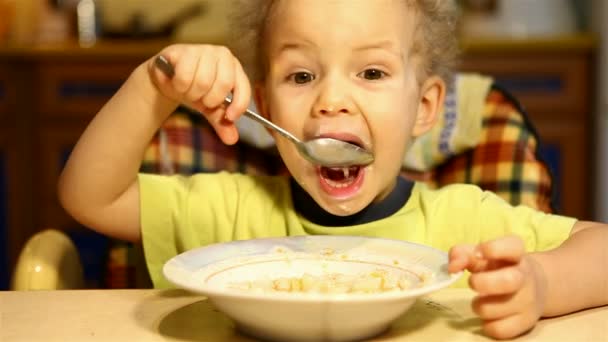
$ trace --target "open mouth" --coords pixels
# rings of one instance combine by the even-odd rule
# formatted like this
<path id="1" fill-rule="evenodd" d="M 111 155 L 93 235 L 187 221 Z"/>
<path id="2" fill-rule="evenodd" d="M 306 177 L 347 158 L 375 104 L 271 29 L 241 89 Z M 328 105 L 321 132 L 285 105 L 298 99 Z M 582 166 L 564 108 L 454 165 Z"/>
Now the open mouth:
<path id="1" fill-rule="evenodd" d="M 333 168 L 325 167 L 321 167 L 320 170 L 321 177 L 330 185 L 337 188 L 343 188 L 348 186 L 355 182 L 361 170 L 361 166 L 351 166 L 349 167 Z"/>
<path id="2" fill-rule="evenodd" d="M 361 186 L 365 170 L 363 166 L 351 166 L 347 167 L 337 167 L 339 168 L 322 167 L 318 167 L 319 181 L 322 189 L 327 193 L 333 196 L 343 197 L 354 194 Z"/>
<path id="3" fill-rule="evenodd" d="M 361 165 L 353 165 L 342 167 L 329 167 L 321 166 L 317 167 L 320 185 L 323 191 L 331 196 L 342 198 L 352 196 L 359 190 L 362 185 L 365 172 L 367 166 Z M 331 138 L 347 142 L 362 148 L 366 150 L 366 146 L 360 137 L 354 134 L 343 132 L 333 132 L 318 136 L 324 138 Z"/>

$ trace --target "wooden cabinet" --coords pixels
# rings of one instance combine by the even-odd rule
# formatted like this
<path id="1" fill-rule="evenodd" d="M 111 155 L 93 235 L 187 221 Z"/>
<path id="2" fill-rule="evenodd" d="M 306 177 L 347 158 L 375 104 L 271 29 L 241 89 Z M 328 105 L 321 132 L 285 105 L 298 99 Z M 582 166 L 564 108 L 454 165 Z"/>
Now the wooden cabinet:
<path id="1" fill-rule="evenodd" d="M 14 262 L 14 256 L 15 246 L 21 246 L 20 231 L 31 227 L 31 215 L 26 215 L 29 209 L 31 190 L 27 177 L 29 173 L 27 166 L 29 160 L 26 154 L 27 146 L 27 138 L 19 134 L 28 120 L 20 120 L 19 116 L 24 114 L 17 110 L 19 81 L 14 82 L 18 72 L 5 65 L 0 64 L 0 290 L 9 287 L 10 267 Z"/>
<path id="2" fill-rule="evenodd" d="M 8 215 L 9 211 L 8 207 L 9 203 L 9 191 L 8 187 L 9 183 L 9 160 L 10 148 L 8 145 L 6 132 L 0 131 L 0 289 L 4 289 L 8 288 L 9 276 L 9 256 L 8 252 L 9 240 L 8 227 L 9 229 Z"/>
<path id="3" fill-rule="evenodd" d="M 19 144 L 20 139 L 14 127 L 1 127 L 0 132 L 0 290 L 8 288 L 9 284 L 11 266 L 15 260 L 15 246 L 21 246 L 23 242 L 22 232 L 32 227 L 31 215 L 25 214 L 31 211 L 31 189 L 28 178 L 27 161 L 21 154 L 25 151 Z"/>
<path id="4" fill-rule="evenodd" d="M 0 215 L 0 289 L 4 289 L 8 287 L 8 281 L 9 277 L 8 270 L 9 261 L 8 248 L 8 180 L 7 159 L 8 147 L 6 141 L 7 132 L 0 130 Z M 7 114 L 5 109 L 7 100 L 5 79 L 0 79 L 0 120 L 6 119 Z"/>
<path id="5" fill-rule="evenodd" d="M 56 46 L 29 48 L 10 48 L 0 49 L 0 187 L 3 181 L 7 183 L 0 193 L 0 241 L 7 246 L 0 246 L 0 251 L 7 252 L 0 256 L 0 262 L 13 266 L 24 242 L 37 231 L 51 227 L 68 230 L 80 234 L 78 238 L 83 240 L 83 230 L 60 206 L 56 194 L 58 176 L 71 150 L 93 116 L 121 85 L 135 67 L 159 51 L 166 44 L 162 42 L 136 44 L 128 43 L 104 43 L 90 49 L 83 49 L 71 44 Z M 11 273 L 0 263 L 0 280 Z M 2 220 L 2 205 L 5 205 L 6 219 Z M 6 285 L 0 283 L 0 289 Z"/>
<path id="6" fill-rule="evenodd" d="M 36 206 L 38 214 L 36 223 L 38 227 L 65 227 L 74 226 L 74 222 L 62 209 L 57 199 L 56 190 L 57 180 L 73 146 L 92 118 L 108 99 L 115 93 L 131 72 L 144 59 L 142 58 L 111 60 L 81 58 L 69 61 L 44 61 L 39 67 L 39 100 L 36 110 L 38 115 L 34 131 L 37 140 L 34 149 L 36 156 L 36 161 L 44 171 L 37 174 L 35 185 L 38 190 Z"/>
<path id="7" fill-rule="evenodd" d="M 465 52 L 461 69 L 490 75 L 495 77 L 496 82 L 515 95 L 529 115 L 541 138 L 541 154 L 549 164 L 556 182 L 558 213 L 585 219 L 591 219 L 592 201 L 591 180 L 593 167 L 591 146 L 593 130 L 591 128 L 593 104 L 593 72 L 595 39 L 591 36 L 574 36 L 552 40 L 498 41 L 464 40 L 463 44 Z"/>

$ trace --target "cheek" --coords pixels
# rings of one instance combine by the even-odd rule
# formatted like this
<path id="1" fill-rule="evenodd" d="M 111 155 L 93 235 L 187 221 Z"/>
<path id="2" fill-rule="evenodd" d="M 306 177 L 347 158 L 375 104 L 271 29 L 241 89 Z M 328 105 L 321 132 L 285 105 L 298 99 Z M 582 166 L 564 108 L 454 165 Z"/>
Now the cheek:
<path id="1" fill-rule="evenodd" d="M 275 132 L 272 132 L 273 135 L 276 143 L 277 148 L 284 160 L 292 158 L 295 153 L 297 153 L 297 150 L 293 144 L 279 134 Z"/>
<path id="2" fill-rule="evenodd" d="M 278 138 L 277 143 L 277 148 L 279 151 L 282 160 L 290 174 L 302 187 L 308 191 L 312 191 L 311 182 L 316 176 L 316 169 L 302 158 L 293 144 L 283 138 Z"/>
<path id="3" fill-rule="evenodd" d="M 395 106 L 400 110 L 382 113 L 372 119 L 376 122 L 370 124 L 372 127 L 372 131 L 377 140 L 390 141 L 396 143 L 400 141 L 407 140 L 411 135 L 415 119 L 415 112 L 411 110 L 403 110 L 403 107 Z"/>
<path id="4" fill-rule="evenodd" d="M 269 110 L 270 120 L 281 127 L 298 137 L 303 118 L 303 107 L 299 105 L 294 101 L 293 102 L 287 101 L 283 101 L 275 97 L 270 102 Z"/>
<path id="5" fill-rule="evenodd" d="M 305 163 L 304 159 L 301 157 L 296 147 L 289 141 L 276 133 L 274 135 L 278 151 L 281 156 L 281 158 L 291 174 L 295 176 L 301 173 L 305 172 L 303 166 Z"/>
<path id="6" fill-rule="evenodd" d="M 388 130 L 380 133 L 392 132 L 397 129 L 407 130 L 409 132 L 415 120 L 417 112 L 417 103 L 415 93 L 406 86 L 402 86 L 387 92 L 381 97 L 379 96 L 371 102 L 369 108 L 367 108 L 371 115 L 368 119 L 375 120 L 375 125 Z"/>
<path id="7" fill-rule="evenodd" d="M 410 142 L 415 114 L 411 111 L 400 111 L 396 113 L 386 115 L 374 125 L 374 129 L 373 133 L 374 137 L 375 152 L 379 161 L 386 165 L 391 164 L 400 165 L 407 147 Z"/>

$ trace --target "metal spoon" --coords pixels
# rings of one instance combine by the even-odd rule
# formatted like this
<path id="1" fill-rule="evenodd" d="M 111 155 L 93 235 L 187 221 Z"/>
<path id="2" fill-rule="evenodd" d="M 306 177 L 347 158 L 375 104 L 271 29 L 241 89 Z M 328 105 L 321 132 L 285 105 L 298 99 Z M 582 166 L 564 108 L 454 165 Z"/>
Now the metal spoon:
<path id="1" fill-rule="evenodd" d="M 263 125 L 275 131 L 295 144 L 300 154 L 306 159 L 314 164 L 329 167 L 343 167 L 355 165 L 366 165 L 371 163 L 374 159 L 373 155 L 366 150 L 354 144 L 331 138 L 319 138 L 306 141 L 301 141 L 292 134 L 251 110 L 247 109 L 244 114 L 245 115 Z M 174 68 L 165 57 L 158 55 L 155 60 L 155 64 L 167 77 L 172 78 L 174 75 Z M 224 103 L 231 104 L 231 98 L 226 98 Z"/>

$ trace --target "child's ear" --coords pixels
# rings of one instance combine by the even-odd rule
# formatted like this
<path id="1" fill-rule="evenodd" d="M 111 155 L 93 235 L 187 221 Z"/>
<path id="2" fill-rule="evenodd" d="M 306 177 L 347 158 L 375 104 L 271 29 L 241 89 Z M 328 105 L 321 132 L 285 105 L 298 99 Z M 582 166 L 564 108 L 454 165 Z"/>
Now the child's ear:
<path id="1" fill-rule="evenodd" d="M 421 87 L 420 95 L 416 120 L 413 131 L 413 136 L 416 137 L 420 136 L 427 132 L 434 126 L 443 107 L 446 91 L 446 85 L 442 78 L 436 76 L 432 76 L 425 81 Z"/>

